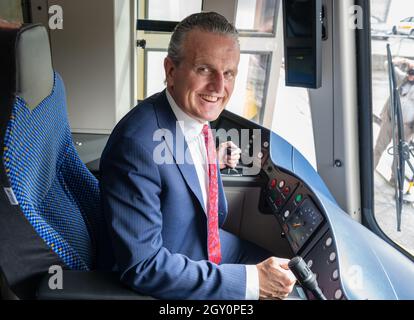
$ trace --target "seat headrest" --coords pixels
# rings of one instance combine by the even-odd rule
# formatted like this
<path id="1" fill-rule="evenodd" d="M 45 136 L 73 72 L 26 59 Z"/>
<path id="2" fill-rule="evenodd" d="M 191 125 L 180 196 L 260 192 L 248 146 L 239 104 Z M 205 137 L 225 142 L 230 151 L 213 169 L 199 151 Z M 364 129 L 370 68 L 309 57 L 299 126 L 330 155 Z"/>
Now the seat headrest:
<path id="1" fill-rule="evenodd" d="M 20 34 L 16 44 L 17 76 L 17 95 L 25 100 L 29 108 L 33 109 L 51 93 L 54 79 L 50 47 L 48 35 L 46 28 L 40 25 L 33 25 L 33 27 L 24 29 Z"/>
<path id="2" fill-rule="evenodd" d="M 9 79 L 2 79 L 1 83 L 3 88 L 1 89 L 9 88 L 16 95 L 25 100 L 28 107 L 32 110 L 52 92 L 54 77 L 52 64 L 50 47 L 48 35 L 46 28 L 41 25 L 35 24 L 26 24 L 17 29 L 5 29 L 0 27 L 0 39 L 2 47 L 6 49 L 1 56 L 8 55 L 5 60 L 9 61 L 7 74 L 3 75 Z"/>

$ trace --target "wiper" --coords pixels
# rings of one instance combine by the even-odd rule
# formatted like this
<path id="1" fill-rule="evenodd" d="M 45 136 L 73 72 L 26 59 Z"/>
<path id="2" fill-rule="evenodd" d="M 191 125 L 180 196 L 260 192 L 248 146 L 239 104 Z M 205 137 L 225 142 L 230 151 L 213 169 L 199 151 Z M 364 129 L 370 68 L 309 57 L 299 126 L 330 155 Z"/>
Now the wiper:
<path id="1" fill-rule="evenodd" d="M 403 205 L 403 192 L 405 173 L 405 161 L 407 161 L 411 168 L 411 164 L 409 161 L 409 147 L 408 143 L 404 141 L 404 127 L 403 123 L 400 98 L 397 85 L 394 66 L 391 53 L 390 44 L 387 44 L 387 51 L 388 69 L 390 93 L 389 111 L 391 116 L 392 132 L 393 166 L 392 168 L 395 181 L 395 197 L 396 207 L 397 231 L 401 231 L 401 217 Z"/>

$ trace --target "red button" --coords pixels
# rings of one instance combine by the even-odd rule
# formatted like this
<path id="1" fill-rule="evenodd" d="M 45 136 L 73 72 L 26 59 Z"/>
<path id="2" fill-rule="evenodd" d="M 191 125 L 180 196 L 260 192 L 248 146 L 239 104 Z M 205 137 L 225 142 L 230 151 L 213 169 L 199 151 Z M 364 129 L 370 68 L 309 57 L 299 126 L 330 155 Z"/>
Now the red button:
<path id="1" fill-rule="evenodd" d="M 290 189 L 291 188 L 288 187 L 284 188 L 283 192 L 286 196 L 287 195 L 290 193 Z"/>
<path id="2" fill-rule="evenodd" d="M 275 189 L 277 184 L 277 180 L 275 179 L 274 178 L 271 182 L 271 189 Z"/>

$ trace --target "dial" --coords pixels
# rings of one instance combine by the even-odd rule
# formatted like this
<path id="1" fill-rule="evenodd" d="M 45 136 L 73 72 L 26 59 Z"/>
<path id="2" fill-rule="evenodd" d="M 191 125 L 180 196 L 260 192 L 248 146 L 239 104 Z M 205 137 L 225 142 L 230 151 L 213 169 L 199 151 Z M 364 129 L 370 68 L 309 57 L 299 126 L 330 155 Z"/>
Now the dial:
<path id="1" fill-rule="evenodd" d="M 286 221 L 288 232 L 289 237 L 291 241 L 291 244 L 295 252 L 299 251 L 302 247 L 315 232 L 323 220 L 323 218 L 319 211 L 313 203 L 308 197 L 302 203 L 300 207 L 296 210 L 294 214 L 291 214 L 288 220 Z"/>

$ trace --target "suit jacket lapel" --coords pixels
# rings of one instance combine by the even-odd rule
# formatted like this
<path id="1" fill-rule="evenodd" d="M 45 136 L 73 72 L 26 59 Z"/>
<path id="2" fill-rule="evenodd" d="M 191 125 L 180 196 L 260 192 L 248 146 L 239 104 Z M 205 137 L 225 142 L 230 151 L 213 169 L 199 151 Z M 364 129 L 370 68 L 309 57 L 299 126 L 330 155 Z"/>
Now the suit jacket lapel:
<path id="1" fill-rule="evenodd" d="M 187 144 L 185 140 L 184 135 L 170 106 L 166 97 L 165 89 L 159 96 L 155 104 L 155 110 L 158 121 L 159 128 L 165 130 L 164 140 L 171 152 L 178 167 L 188 186 L 200 203 L 201 207 L 205 209 L 199 182 Z M 172 136 L 173 139 L 165 137 Z"/>

